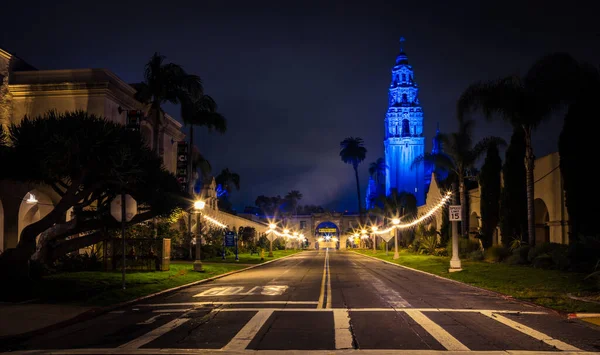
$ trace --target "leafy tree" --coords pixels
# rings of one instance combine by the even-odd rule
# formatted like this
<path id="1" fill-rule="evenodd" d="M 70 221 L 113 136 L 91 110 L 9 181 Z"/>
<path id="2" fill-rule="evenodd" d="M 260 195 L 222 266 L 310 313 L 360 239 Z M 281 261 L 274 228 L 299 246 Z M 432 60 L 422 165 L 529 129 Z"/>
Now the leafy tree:
<path id="1" fill-rule="evenodd" d="M 534 179 L 533 179 L 535 158 L 531 141 L 532 132 L 548 118 L 551 113 L 561 108 L 573 95 L 573 88 L 577 87 L 579 65 L 571 56 L 565 53 L 553 53 L 542 58 L 535 63 L 523 77 L 514 75 L 486 82 L 477 82 L 468 87 L 462 94 L 457 105 L 459 119 L 463 119 L 466 114 L 479 108 L 489 120 L 498 115 L 514 127 L 519 127 L 524 131 L 525 152 L 525 162 L 527 189 L 527 205 L 529 245 L 535 245 Z"/>
<path id="2" fill-rule="evenodd" d="M 370 163 L 369 168 L 369 175 L 374 178 L 377 184 L 381 184 L 382 183 L 381 178 L 385 176 L 388 167 L 385 161 L 385 159 L 380 157 L 374 162 Z"/>
<path id="3" fill-rule="evenodd" d="M 590 179 L 594 178 L 588 174 L 582 173 L 582 169 L 590 164 L 590 156 L 597 148 L 596 131 L 587 127 L 592 122 L 596 122 L 600 117 L 597 107 L 597 101 L 600 96 L 600 68 L 588 65 L 582 64 L 578 82 L 578 89 L 573 103 L 569 106 L 559 140 L 560 168 L 562 176 L 570 225 L 570 243 L 575 242 L 581 236 L 595 236 L 599 235 L 595 218 L 596 210 L 589 207 L 591 201 L 598 201 L 600 197 L 600 191 L 590 185 Z"/>
<path id="4" fill-rule="evenodd" d="M 290 203 L 291 212 L 292 210 L 295 216 L 297 213 L 298 202 L 302 199 L 303 195 L 297 190 L 292 190 L 285 196 L 285 200 Z"/>
<path id="5" fill-rule="evenodd" d="M 160 131 L 165 122 L 165 113 L 161 106 L 166 103 L 178 104 L 183 100 L 188 100 L 192 97 L 198 97 L 202 95 L 203 89 L 201 80 L 198 76 L 189 74 L 179 65 L 172 63 L 164 63 L 166 57 L 156 52 L 145 66 L 144 77 L 144 82 L 132 85 L 137 91 L 135 95 L 136 99 L 145 104 L 148 108 L 153 129 L 152 147 L 155 154 L 159 154 Z"/>
<path id="6" fill-rule="evenodd" d="M 481 230 L 483 248 L 491 247 L 493 243 L 493 238 L 499 219 L 499 204 L 501 188 L 501 175 L 502 163 L 497 146 L 493 144 L 488 147 L 485 160 L 479 175 L 480 189 L 480 205 L 482 225 Z"/>
<path id="7" fill-rule="evenodd" d="M 416 166 L 424 162 L 429 162 L 437 167 L 441 167 L 455 174 L 458 181 L 458 189 L 453 187 L 454 191 L 459 190 L 461 209 L 461 220 L 466 223 L 461 223 L 461 234 L 466 237 L 467 236 L 468 218 L 468 191 L 466 180 L 471 177 L 474 165 L 484 152 L 485 153 L 490 145 L 500 146 L 506 144 L 502 138 L 490 136 L 485 138 L 474 144 L 472 140 L 472 131 L 474 124 L 474 120 L 458 120 L 459 124 L 458 132 L 447 134 L 439 134 L 438 139 L 443 143 L 445 148 L 444 152 L 433 153 L 429 153 L 416 157 L 411 166 L 411 168 Z"/>
<path id="8" fill-rule="evenodd" d="M 364 220 L 364 213 L 361 202 L 360 191 L 360 187 L 358 171 L 358 166 L 366 157 L 367 150 L 364 146 L 363 139 L 358 137 L 348 137 L 341 142 L 340 145 L 341 150 L 339 155 L 344 163 L 351 164 L 354 170 L 356 182 L 358 202 L 359 213 L 361 217 L 361 222 L 365 221 Z"/>
<path id="9" fill-rule="evenodd" d="M 26 117 L 18 124 L 10 125 L 8 135 L 9 145 L 3 161 L 8 166 L 19 166 L 19 169 L 3 169 L 0 178 L 35 184 L 44 184 L 52 188 L 60 198 L 52 211 L 38 221 L 25 227 L 21 233 L 18 246 L 5 252 L 0 258 L 0 270 L 5 265 L 26 264 L 35 252 L 37 260 L 48 261 L 66 253 L 97 243 L 107 238 L 106 228 L 118 228 L 119 224 L 110 216 L 110 203 L 119 194 L 128 193 L 138 202 L 138 214 L 127 224 L 132 225 L 157 216 L 167 216 L 177 207 L 187 207 L 176 178 L 163 168 L 161 160 L 151 151 L 145 147 L 141 135 L 120 125 L 82 111 L 62 113 L 52 112 L 32 119 Z M 74 212 L 74 218 L 66 223 L 64 216 L 71 207 Z M 39 234 L 39 240 L 36 253 L 36 238 Z"/>
<path id="10" fill-rule="evenodd" d="M 526 180 L 525 167 L 523 163 L 525 156 L 525 142 L 523 138 L 524 132 L 517 126 L 513 131 L 509 145 L 506 151 L 504 164 L 502 169 L 503 183 L 503 187 L 501 191 L 500 206 L 500 215 L 499 224 L 504 246 L 510 246 L 513 240 L 527 240 L 527 203 Z"/>

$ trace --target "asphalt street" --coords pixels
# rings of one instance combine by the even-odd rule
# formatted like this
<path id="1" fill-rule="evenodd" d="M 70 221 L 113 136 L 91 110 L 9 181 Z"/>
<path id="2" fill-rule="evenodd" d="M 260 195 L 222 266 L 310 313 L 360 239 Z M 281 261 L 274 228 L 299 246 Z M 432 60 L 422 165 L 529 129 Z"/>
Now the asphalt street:
<path id="1" fill-rule="evenodd" d="M 598 328 L 575 320 L 568 320 L 552 311 L 448 280 L 392 265 L 348 251 L 320 250 L 304 252 L 263 266 L 146 300 L 136 304 L 29 339 L 12 350 L 11 354 L 258 354 L 344 354 L 348 353 L 383 354 L 551 354 L 600 354 L 600 332 Z"/>

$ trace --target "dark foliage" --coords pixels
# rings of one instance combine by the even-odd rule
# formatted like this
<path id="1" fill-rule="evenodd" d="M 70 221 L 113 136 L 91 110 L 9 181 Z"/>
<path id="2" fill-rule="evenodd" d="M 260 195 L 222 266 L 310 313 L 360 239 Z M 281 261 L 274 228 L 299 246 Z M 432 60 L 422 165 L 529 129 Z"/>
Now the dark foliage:
<path id="1" fill-rule="evenodd" d="M 493 245 L 493 238 L 499 219 L 499 204 L 501 188 L 501 175 L 502 163 L 497 146 L 492 145 L 488 148 L 486 157 L 479 176 L 480 188 L 480 204 L 482 224 L 481 231 L 482 244 L 485 249 Z"/>

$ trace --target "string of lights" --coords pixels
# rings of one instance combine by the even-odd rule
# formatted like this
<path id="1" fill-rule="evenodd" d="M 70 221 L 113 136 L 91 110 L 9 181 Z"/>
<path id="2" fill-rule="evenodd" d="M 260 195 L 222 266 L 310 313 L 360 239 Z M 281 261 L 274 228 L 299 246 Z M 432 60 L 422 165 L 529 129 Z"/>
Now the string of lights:
<path id="1" fill-rule="evenodd" d="M 202 217 L 212 224 L 223 229 L 227 229 L 227 225 L 226 225 L 211 217 L 207 215 L 203 215 Z"/>

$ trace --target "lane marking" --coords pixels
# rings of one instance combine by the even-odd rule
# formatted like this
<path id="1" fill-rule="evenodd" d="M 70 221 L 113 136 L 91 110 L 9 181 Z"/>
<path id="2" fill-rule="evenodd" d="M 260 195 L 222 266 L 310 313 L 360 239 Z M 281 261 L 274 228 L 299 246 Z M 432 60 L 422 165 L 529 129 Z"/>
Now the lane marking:
<path id="1" fill-rule="evenodd" d="M 545 334 L 503 316 L 492 312 L 480 312 L 483 314 L 499 322 L 523 333 L 527 335 L 543 342 L 560 350 L 565 351 L 583 351 L 578 348 L 551 337 Z"/>
<path id="2" fill-rule="evenodd" d="M 224 351 L 238 351 L 245 350 L 254 337 L 267 320 L 272 314 L 274 310 L 259 310 L 255 316 L 235 335 L 226 346 L 221 349 Z"/>
<path id="3" fill-rule="evenodd" d="M 321 310 L 324 306 L 325 297 L 326 285 L 327 267 L 326 269 L 327 262 L 328 250 L 326 250 L 324 263 L 322 280 L 320 294 L 317 308 Z"/>
<path id="4" fill-rule="evenodd" d="M 288 355 L 296 355 L 311 354 L 316 355 L 347 354 L 352 353 L 372 355 L 455 355 L 459 354 L 466 355 L 598 355 L 598 352 L 567 352 L 545 351 L 511 350 L 492 350 L 461 352 L 450 352 L 446 350 L 437 350 L 389 349 L 356 349 L 350 350 L 346 349 L 334 350 L 246 350 L 231 352 L 224 352 L 220 349 L 176 348 L 154 348 L 132 349 L 90 348 L 84 348 L 82 349 L 40 350 L 17 351 L 5 354 L 20 354 L 51 355 L 55 354 L 60 355 L 66 355 L 114 354 L 123 355 L 127 354 L 134 355 L 179 354 L 183 355 L 194 354 L 242 354 L 265 355 L 278 355 L 284 353 Z"/>
<path id="5" fill-rule="evenodd" d="M 133 349 L 137 349 L 146 344 L 154 340 L 170 331 L 191 320 L 191 318 L 178 318 L 157 328 L 129 342 L 118 347 L 121 349 L 125 349 L 129 350 Z"/>
<path id="6" fill-rule="evenodd" d="M 347 309 L 333 309 L 334 322 L 335 334 L 335 349 L 353 349 L 353 343 L 352 334 L 350 328 L 350 319 L 349 314 Z"/>
<path id="7" fill-rule="evenodd" d="M 431 335 L 443 346 L 450 351 L 470 351 L 468 347 L 467 347 L 455 338 L 449 333 L 422 313 L 422 312 L 411 309 L 407 309 L 403 311 L 409 316 L 428 332 Z"/>
<path id="8" fill-rule="evenodd" d="M 288 285 L 268 285 L 264 286 L 258 286 L 252 287 L 248 292 L 241 292 L 248 286 L 235 286 L 217 287 L 205 290 L 198 294 L 191 296 L 194 297 L 206 297 L 229 296 L 239 296 L 258 295 L 275 296 L 282 295 L 288 289 Z M 262 289 L 262 291 L 258 293 L 253 292 L 258 289 Z"/>
<path id="9" fill-rule="evenodd" d="M 142 325 L 151 324 L 155 322 L 159 317 L 170 314 L 168 313 L 164 314 L 159 314 L 148 319 L 148 320 L 137 323 L 137 325 Z"/>
<path id="10" fill-rule="evenodd" d="M 326 309 L 327 307 L 329 309 L 333 307 L 331 306 L 332 302 L 331 281 L 330 259 L 328 252 L 329 248 L 327 248 L 326 260 L 327 264 L 327 298 Z"/>
<path id="11" fill-rule="evenodd" d="M 149 304 L 141 304 L 138 306 L 147 307 L 157 307 L 190 306 L 215 305 L 235 305 L 274 304 L 288 304 L 309 305 L 319 304 L 315 301 L 233 301 L 229 302 L 223 301 L 207 301 L 205 302 L 191 302 L 171 303 Z"/>

